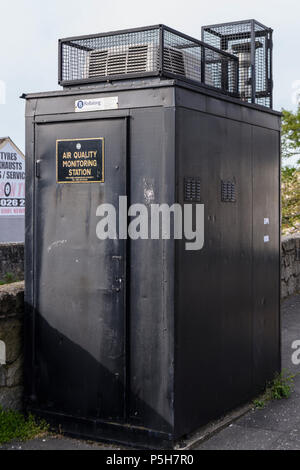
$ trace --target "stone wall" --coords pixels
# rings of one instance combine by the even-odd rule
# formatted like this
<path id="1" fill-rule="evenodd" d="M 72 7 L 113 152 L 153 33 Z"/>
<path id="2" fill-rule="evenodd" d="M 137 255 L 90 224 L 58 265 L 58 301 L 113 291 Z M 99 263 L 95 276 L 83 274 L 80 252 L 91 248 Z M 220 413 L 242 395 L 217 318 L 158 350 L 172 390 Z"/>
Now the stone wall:
<path id="1" fill-rule="evenodd" d="M 12 243 L 6 244 L 0 243 L 0 281 L 4 279 L 7 274 L 12 274 L 14 279 L 19 280 L 24 280 L 24 243 Z"/>
<path id="2" fill-rule="evenodd" d="M 0 286 L 0 405 L 4 408 L 20 409 L 22 405 L 23 361 L 23 323 L 24 301 L 24 282 L 19 282 L 7 285 Z"/>
<path id="3" fill-rule="evenodd" d="M 281 295 L 282 299 L 287 297 L 296 293 L 300 293 L 300 233 L 299 235 L 286 237 L 282 239 L 282 246 L 281 269 Z"/>

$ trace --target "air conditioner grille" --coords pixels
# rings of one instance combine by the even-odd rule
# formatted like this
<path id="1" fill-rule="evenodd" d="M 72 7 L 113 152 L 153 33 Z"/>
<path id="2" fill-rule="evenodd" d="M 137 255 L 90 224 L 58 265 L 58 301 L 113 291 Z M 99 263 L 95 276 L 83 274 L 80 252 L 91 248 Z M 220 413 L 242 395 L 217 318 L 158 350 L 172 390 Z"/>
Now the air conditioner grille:
<path id="1" fill-rule="evenodd" d="M 127 73 L 131 73 L 144 72 L 147 70 L 147 59 L 149 46 L 145 45 L 140 45 L 142 46 L 137 46 L 129 47 L 128 53 L 127 66 Z"/>
<path id="2" fill-rule="evenodd" d="M 144 44 L 142 45 L 130 46 L 126 48 L 101 50 L 90 51 L 88 67 L 88 77 L 100 77 L 109 75 L 130 74 L 145 72 L 157 69 L 159 60 L 158 49 L 151 44 Z M 185 60 L 183 52 L 172 48 L 164 48 L 164 71 L 182 76 L 186 76 L 185 67 Z"/>
<path id="3" fill-rule="evenodd" d="M 164 68 L 166 72 L 177 74 L 184 76 L 185 76 L 185 69 L 183 55 L 181 51 L 178 51 L 174 49 L 168 48 L 164 48 Z"/>
<path id="4" fill-rule="evenodd" d="M 106 76 L 108 50 L 104 51 L 95 51 L 91 52 L 89 59 L 89 77 Z"/>
<path id="5" fill-rule="evenodd" d="M 107 75 L 113 75 L 122 74 L 126 73 L 126 62 L 127 56 L 126 58 L 126 53 L 121 53 L 123 54 L 118 54 L 108 55 L 107 62 Z"/>
<path id="6" fill-rule="evenodd" d="M 100 51 L 98 50 L 90 52 L 88 67 L 88 77 L 100 77 L 108 75 L 128 74 L 133 73 L 146 72 L 154 69 L 156 62 L 154 59 L 153 48 L 149 45 L 137 45 L 124 48 L 120 48 L 120 50 L 115 49 L 109 50 L 109 49 Z"/>

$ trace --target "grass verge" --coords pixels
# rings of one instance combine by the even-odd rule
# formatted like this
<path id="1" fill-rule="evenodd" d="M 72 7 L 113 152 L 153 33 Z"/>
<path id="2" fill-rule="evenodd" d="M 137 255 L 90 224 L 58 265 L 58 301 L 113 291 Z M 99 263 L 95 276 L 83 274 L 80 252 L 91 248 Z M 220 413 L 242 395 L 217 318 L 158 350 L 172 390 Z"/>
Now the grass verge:
<path id="1" fill-rule="evenodd" d="M 11 441 L 16 440 L 22 441 L 34 438 L 42 435 L 48 431 L 48 424 L 44 421 L 37 421 L 35 417 L 30 414 L 26 417 L 21 413 L 17 411 L 13 410 L 4 410 L 0 405 L 0 444 L 6 443 Z"/>

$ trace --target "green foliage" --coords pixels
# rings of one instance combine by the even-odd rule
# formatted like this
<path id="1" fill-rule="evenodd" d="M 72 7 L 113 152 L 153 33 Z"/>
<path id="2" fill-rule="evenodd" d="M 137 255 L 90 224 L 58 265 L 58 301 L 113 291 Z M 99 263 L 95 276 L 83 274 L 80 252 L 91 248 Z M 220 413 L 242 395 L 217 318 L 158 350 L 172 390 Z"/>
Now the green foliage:
<path id="1" fill-rule="evenodd" d="M 285 234 L 292 233 L 296 232 L 300 230 L 300 170 L 296 168 L 286 167 L 282 167 L 282 184 L 281 188 L 282 192 L 282 233 Z"/>
<path id="2" fill-rule="evenodd" d="M 37 422 L 35 418 L 30 414 L 25 419 L 24 415 L 19 412 L 12 410 L 4 410 L 0 405 L 0 444 L 6 443 L 12 440 L 18 440 L 23 441 L 43 434 L 48 431 L 48 426 L 45 421 Z"/>
<path id="3" fill-rule="evenodd" d="M 263 400 L 257 399 L 253 401 L 253 403 L 255 407 L 255 408 L 259 408 L 259 409 L 264 407 L 265 406 L 265 402 Z"/>
<path id="4" fill-rule="evenodd" d="M 276 374 L 276 375 L 272 382 L 268 384 L 265 391 L 262 396 L 252 402 L 256 408 L 262 408 L 271 400 L 276 400 L 285 399 L 289 398 L 293 390 L 294 386 L 294 379 L 295 375 L 285 375 L 285 370 L 280 374 Z"/>
<path id="5" fill-rule="evenodd" d="M 300 157 L 295 167 L 291 167 L 283 166 L 282 171 L 282 231 L 283 235 L 295 233 L 300 230 Z M 300 104 L 295 112 L 282 109 L 282 135 L 281 148 L 283 160 L 285 160 L 293 156 L 300 156 Z"/>
<path id="6" fill-rule="evenodd" d="M 300 154 L 300 105 L 295 112 L 282 109 L 283 118 L 282 116 L 282 154 L 283 158 L 288 158 L 292 156 Z M 297 163 L 300 164 L 300 158 Z"/>
<path id="7" fill-rule="evenodd" d="M 272 383 L 269 388 L 270 398 L 273 399 L 279 400 L 283 398 L 289 398 L 293 390 L 294 385 L 293 380 L 295 376 L 296 375 L 289 375 L 284 377 L 283 373 L 276 375 Z"/>
<path id="8" fill-rule="evenodd" d="M 6 273 L 4 276 L 3 280 L 0 281 L 0 285 L 3 285 L 13 283 L 18 281 L 18 280 L 13 273 Z"/>

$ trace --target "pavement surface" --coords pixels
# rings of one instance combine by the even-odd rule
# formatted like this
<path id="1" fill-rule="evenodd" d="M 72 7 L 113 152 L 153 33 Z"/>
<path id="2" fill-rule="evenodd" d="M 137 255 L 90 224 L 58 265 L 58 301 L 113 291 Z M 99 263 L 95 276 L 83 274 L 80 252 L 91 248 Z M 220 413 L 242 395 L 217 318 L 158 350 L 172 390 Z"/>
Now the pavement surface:
<path id="1" fill-rule="evenodd" d="M 200 444 L 193 446 L 193 449 L 204 450 L 300 450 L 300 365 L 294 365 L 292 361 L 292 355 L 294 351 L 291 346 L 294 341 L 300 340 L 300 294 L 289 298 L 282 303 L 282 368 L 294 374 L 298 374 L 294 379 L 294 391 L 288 399 L 270 401 L 263 409 L 253 409 L 211 437 Z M 14 442 L 0 446 L 0 450 L 115 450 L 124 450 L 126 447 L 73 439 L 58 435 L 48 435 L 25 442 Z"/>
<path id="2" fill-rule="evenodd" d="M 297 374 L 294 379 L 294 391 L 288 399 L 276 400 L 271 401 L 262 409 L 255 409 L 246 414 L 227 427 L 199 445 L 194 449 L 205 450 L 300 450 L 300 365 L 294 365 L 292 361 L 292 355 L 295 351 L 291 346 L 293 342 L 300 339 L 300 295 L 287 298 L 282 304 L 281 332 L 282 336 L 282 368 L 293 374 Z"/>

